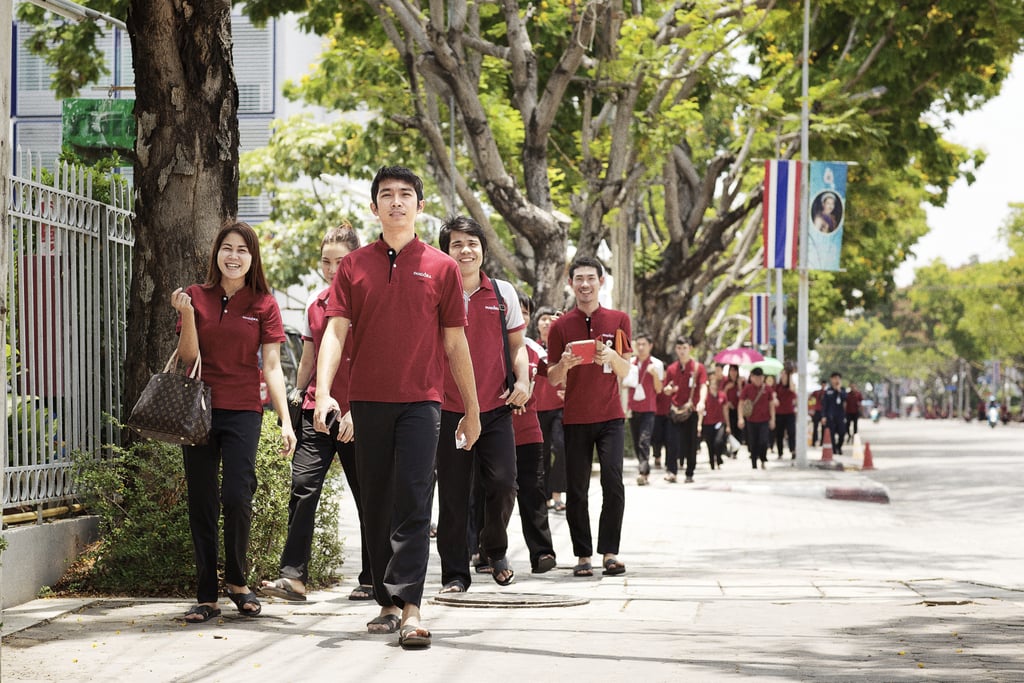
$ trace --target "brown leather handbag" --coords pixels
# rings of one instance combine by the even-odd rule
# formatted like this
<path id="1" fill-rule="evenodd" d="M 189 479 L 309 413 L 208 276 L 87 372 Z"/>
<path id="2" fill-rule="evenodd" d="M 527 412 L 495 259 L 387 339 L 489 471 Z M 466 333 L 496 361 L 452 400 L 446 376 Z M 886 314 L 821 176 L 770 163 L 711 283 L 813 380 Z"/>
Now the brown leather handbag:
<path id="1" fill-rule="evenodd" d="M 190 374 L 178 373 L 178 354 L 176 350 L 168 361 L 163 371 L 152 376 L 132 410 L 126 425 L 143 437 L 180 445 L 202 445 L 207 443 L 212 425 L 212 392 L 210 386 L 201 380 L 201 358 L 198 354 Z"/>

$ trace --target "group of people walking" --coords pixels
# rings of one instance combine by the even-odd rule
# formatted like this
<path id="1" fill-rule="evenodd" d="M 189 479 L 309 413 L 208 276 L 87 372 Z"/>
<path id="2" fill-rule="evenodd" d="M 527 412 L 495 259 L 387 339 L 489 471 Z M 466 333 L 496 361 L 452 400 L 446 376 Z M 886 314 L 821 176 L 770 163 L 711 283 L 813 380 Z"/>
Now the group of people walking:
<path id="1" fill-rule="evenodd" d="M 398 633 L 403 648 L 429 647 L 432 635 L 419 618 L 430 548 L 431 511 L 436 484 L 438 499 L 437 549 L 442 561 L 442 592 L 462 592 L 472 585 L 471 557 L 502 587 L 512 583 L 516 575 L 507 558 L 507 528 L 517 500 L 533 573 L 549 572 L 557 565 L 548 522 L 548 507 L 566 511 L 576 557 L 574 576 L 592 576 L 595 549 L 588 499 L 593 452 L 601 460 L 603 496 L 596 546 L 604 574 L 622 574 L 626 566 L 617 558 L 624 506 L 622 463 L 625 429 L 618 381 L 629 372 L 631 333 L 628 315 L 602 307 L 597 298 L 605 273 L 598 260 L 580 256 L 568 268 L 577 306 L 560 317 L 550 310 L 538 311 L 539 340 L 525 339 L 532 302 L 508 283 L 490 278 L 481 270 L 488 243 L 483 229 L 470 218 L 456 217 L 443 224 L 437 250 L 418 239 L 414 223 L 424 207 L 422 181 L 407 167 L 384 167 L 372 181 L 370 209 L 380 222 L 380 239 L 363 247 L 348 224 L 327 232 L 321 244 L 321 271 L 330 284 L 309 298 L 298 384 L 305 392 L 300 428 L 283 421 L 281 453 L 293 456 L 288 536 L 281 554 L 279 577 L 261 582 L 260 593 L 290 600 L 305 600 L 315 514 L 328 467 L 340 458 L 359 514 L 362 553 L 359 583 L 349 598 L 376 600 L 381 612 L 366 625 L 370 633 Z M 213 390 L 213 428 L 208 445 L 183 449 L 198 580 L 197 602 L 184 616 L 186 623 L 202 623 L 219 616 L 217 524 L 223 511 L 226 593 L 243 616 L 259 616 L 263 605 L 247 584 L 247 550 L 255 482 L 255 455 L 261 427 L 260 364 L 275 411 L 288 415 L 280 354 L 284 334 L 280 313 L 264 276 L 255 232 L 245 223 L 231 222 L 215 238 L 206 282 L 174 291 L 170 302 L 178 314 L 179 355 L 188 363 L 202 356 L 205 380 Z"/>

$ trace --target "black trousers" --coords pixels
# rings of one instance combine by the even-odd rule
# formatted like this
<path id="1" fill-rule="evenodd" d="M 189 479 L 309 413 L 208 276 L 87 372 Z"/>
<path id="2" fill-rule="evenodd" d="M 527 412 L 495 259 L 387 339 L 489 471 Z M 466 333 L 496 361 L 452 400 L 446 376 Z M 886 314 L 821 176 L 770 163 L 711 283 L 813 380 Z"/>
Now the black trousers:
<path id="1" fill-rule="evenodd" d="M 745 443 L 745 437 L 744 430 L 739 429 L 738 422 L 739 417 L 738 408 L 734 408 L 729 411 L 729 416 L 730 430 L 731 434 L 735 436 L 740 443 Z"/>
<path id="2" fill-rule="evenodd" d="M 757 461 L 767 461 L 767 453 L 770 437 L 769 422 L 752 422 L 746 421 L 747 446 L 750 452 L 750 457 L 753 468 L 757 469 Z"/>
<path id="3" fill-rule="evenodd" d="M 458 579 L 468 588 L 471 583 L 469 533 L 474 466 L 477 470 L 483 503 L 483 513 L 478 538 L 481 551 L 493 562 L 505 557 L 508 545 L 507 526 L 514 508 L 517 489 L 516 452 L 511 410 L 507 405 L 495 410 L 481 413 L 481 436 L 471 451 L 455 448 L 456 427 L 463 414 L 442 411 L 440 435 L 437 446 L 437 475 L 439 512 L 437 528 L 437 549 L 441 559 L 441 579 L 443 585 Z"/>
<path id="4" fill-rule="evenodd" d="M 823 421 L 823 425 L 829 429 L 834 453 L 838 455 L 842 453 L 842 447 L 845 441 L 846 429 L 845 416 L 829 416 Z"/>
<path id="5" fill-rule="evenodd" d="M 846 413 L 846 431 L 852 440 L 852 436 L 858 433 L 859 413 Z"/>
<path id="6" fill-rule="evenodd" d="M 822 425 L 823 415 L 821 411 L 816 411 L 812 413 L 812 422 L 813 426 L 812 433 L 812 446 L 820 445 L 823 439 L 823 429 Z"/>
<path id="7" fill-rule="evenodd" d="M 197 572 L 197 603 L 217 602 L 219 595 L 218 566 L 218 523 L 222 509 L 224 520 L 224 583 L 242 586 L 247 584 L 248 566 L 247 557 L 252 517 L 252 500 L 257 484 L 255 465 L 256 453 L 262 426 L 261 412 L 214 409 L 212 413 L 212 428 L 208 444 L 201 446 L 182 446 L 187 489 L 188 510 Z"/>
<path id="8" fill-rule="evenodd" d="M 617 554 L 619 550 L 625 499 L 625 492 L 622 478 L 625 437 L 624 419 L 619 418 L 599 423 L 565 425 L 567 485 L 566 515 L 574 552 L 577 557 L 589 557 L 593 555 L 593 547 L 589 507 L 589 491 L 595 446 L 600 467 L 600 481 L 603 499 L 599 522 L 597 550 L 599 554 Z"/>
<path id="9" fill-rule="evenodd" d="M 654 429 L 655 413 L 651 412 L 634 412 L 630 418 L 630 428 L 634 449 L 638 462 L 639 474 L 647 476 L 650 472 L 649 456 L 651 449 L 652 434 Z"/>
<path id="10" fill-rule="evenodd" d="M 796 445 L 796 418 L 795 414 L 784 414 L 776 413 L 776 428 L 775 432 L 776 450 L 780 458 L 783 454 L 783 449 L 784 443 L 787 443 L 791 455 L 795 457 Z"/>
<path id="11" fill-rule="evenodd" d="M 673 474 L 677 474 L 679 463 L 685 463 L 685 477 L 692 477 L 696 466 L 696 457 L 700 441 L 697 433 L 698 421 L 700 417 L 695 410 L 686 421 L 680 422 L 670 422 L 668 455 L 666 469 Z"/>
<path id="12" fill-rule="evenodd" d="M 702 427 L 702 439 L 708 448 L 710 469 L 714 470 L 718 465 L 722 463 L 723 457 L 726 453 L 725 439 L 726 438 L 724 421 L 716 424 L 711 424 L 705 423 Z"/>
<path id="13" fill-rule="evenodd" d="M 429 556 L 429 531 L 435 480 L 435 460 L 440 418 L 440 404 L 435 402 L 392 403 L 352 401 L 351 407 L 354 429 L 357 436 L 355 443 L 356 468 L 359 474 L 364 521 L 375 598 L 379 605 L 385 607 L 421 604 Z"/>
<path id="14" fill-rule="evenodd" d="M 562 419 L 563 409 L 558 409 L 538 412 L 538 417 L 544 440 L 542 447 L 542 454 L 546 483 L 546 489 L 549 499 L 554 492 L 560 493 L 566 490 L 565 439 Z"/>
<path id="15" fill-rule="evenodd" d="M 667 448 L 668 431 L 671 426 L 670 420 L 667 415 L 657 415 L 656 413 L 651 438 L 651 448 L 653 457 L 656 461 L 660 461 Z"/>
<path id="16" fill-rule="evenodd" d="M 547 496 L 542 459 L 543 443 L 521 444 L 516 447 L 518 493 L 517 498 L 523 536 L 528 549 L 532 568 L 536 570 L 539 557 L 546 554 L 555 555 L 549 524 L 547 505 Z"/>
<path id="17" fill-rule="evenodd" d="M 312 426 L 313 410 L 304 410 L 297 446 L 292 461 L 292 477 L 288 532 L 280 561 L 280 576 L 308 582 L 308 565 L 311 553 L 317 509 L 324 482 L 335 456 L 340 459 L 349 489 L 355 502 L 360 527 L 361 565 L 358 579 L 359 585 L 372 585 L 368 550 L 360 496 L 361 492 L 355 459 L 355 442 L 343 443 L 336 440 L 340 425 L 334 424 L 329 435 L 318 432 Z"/>

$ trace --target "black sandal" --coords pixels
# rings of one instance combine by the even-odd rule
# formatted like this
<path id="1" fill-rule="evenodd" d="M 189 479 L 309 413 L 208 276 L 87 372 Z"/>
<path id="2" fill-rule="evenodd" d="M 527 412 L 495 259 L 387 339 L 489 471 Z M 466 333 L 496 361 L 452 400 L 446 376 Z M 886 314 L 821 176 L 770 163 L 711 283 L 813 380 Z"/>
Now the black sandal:
<path id="1" fill-rule="evenodd" d="M 218 617 L 222 614 L 220 609 L 203 604 L 196 604 L 185 613 L 184 620 L 186 624 L 198 624 L 207 622 L 214 618 Z M 201 619 L 187 619 L 191 615 L 198 615 L 202 617 Z"/>
<path id="2" fill-rule="evenodd" d="M 254 617 L 259 615 L 262 610 L 262 606 L 256 595 L 251 591 L 247 593 L 235 593 L 225 590 L 226 595 L 235 605 L 239 613 L 248 617 Z M 255 604 L 257 609 L 251 610 L 243 609 L 246 604 Z"/>
<path id="3" fill-rule="evenodd" d="M 496 561 L 491 560 L 492 577 L 497 584 L 501 586 L 508 586 L 514 581 L 515 573 L 510 567 L 507 558 L 504 557 Z M 500 575 L 507 572 L 507 576 L 504 580 L 500 579 Z"/>

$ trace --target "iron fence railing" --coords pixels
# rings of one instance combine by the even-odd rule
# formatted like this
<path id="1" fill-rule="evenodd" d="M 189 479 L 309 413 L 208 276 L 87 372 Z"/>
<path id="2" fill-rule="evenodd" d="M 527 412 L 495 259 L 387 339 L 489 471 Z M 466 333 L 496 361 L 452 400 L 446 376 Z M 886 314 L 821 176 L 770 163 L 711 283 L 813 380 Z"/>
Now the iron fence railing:
<path id="1" fill-rule="evenodd" d="M 103 445 L 119 442 L 120 431 L 106 416 L 121 420 L 122 363 L 125 356 L 127 304 L 131 272 L 132 229 L 132 190 L 115 175 L 99 179 L 88 172 L 62 163 L 51 176 L 32 155 L 18 150 L 20 174 L 9 177 L 8 210 L 10 229 L 5 240 L 8 264 L 7 297 L 9 312 L 5 331 L 7 376 L 3 402 L 7 418 L 3 486 L 3 509 L 38 509 L 74 499 L 75 487 L 70 471 L 72 452 L 98 453 Z"/>

